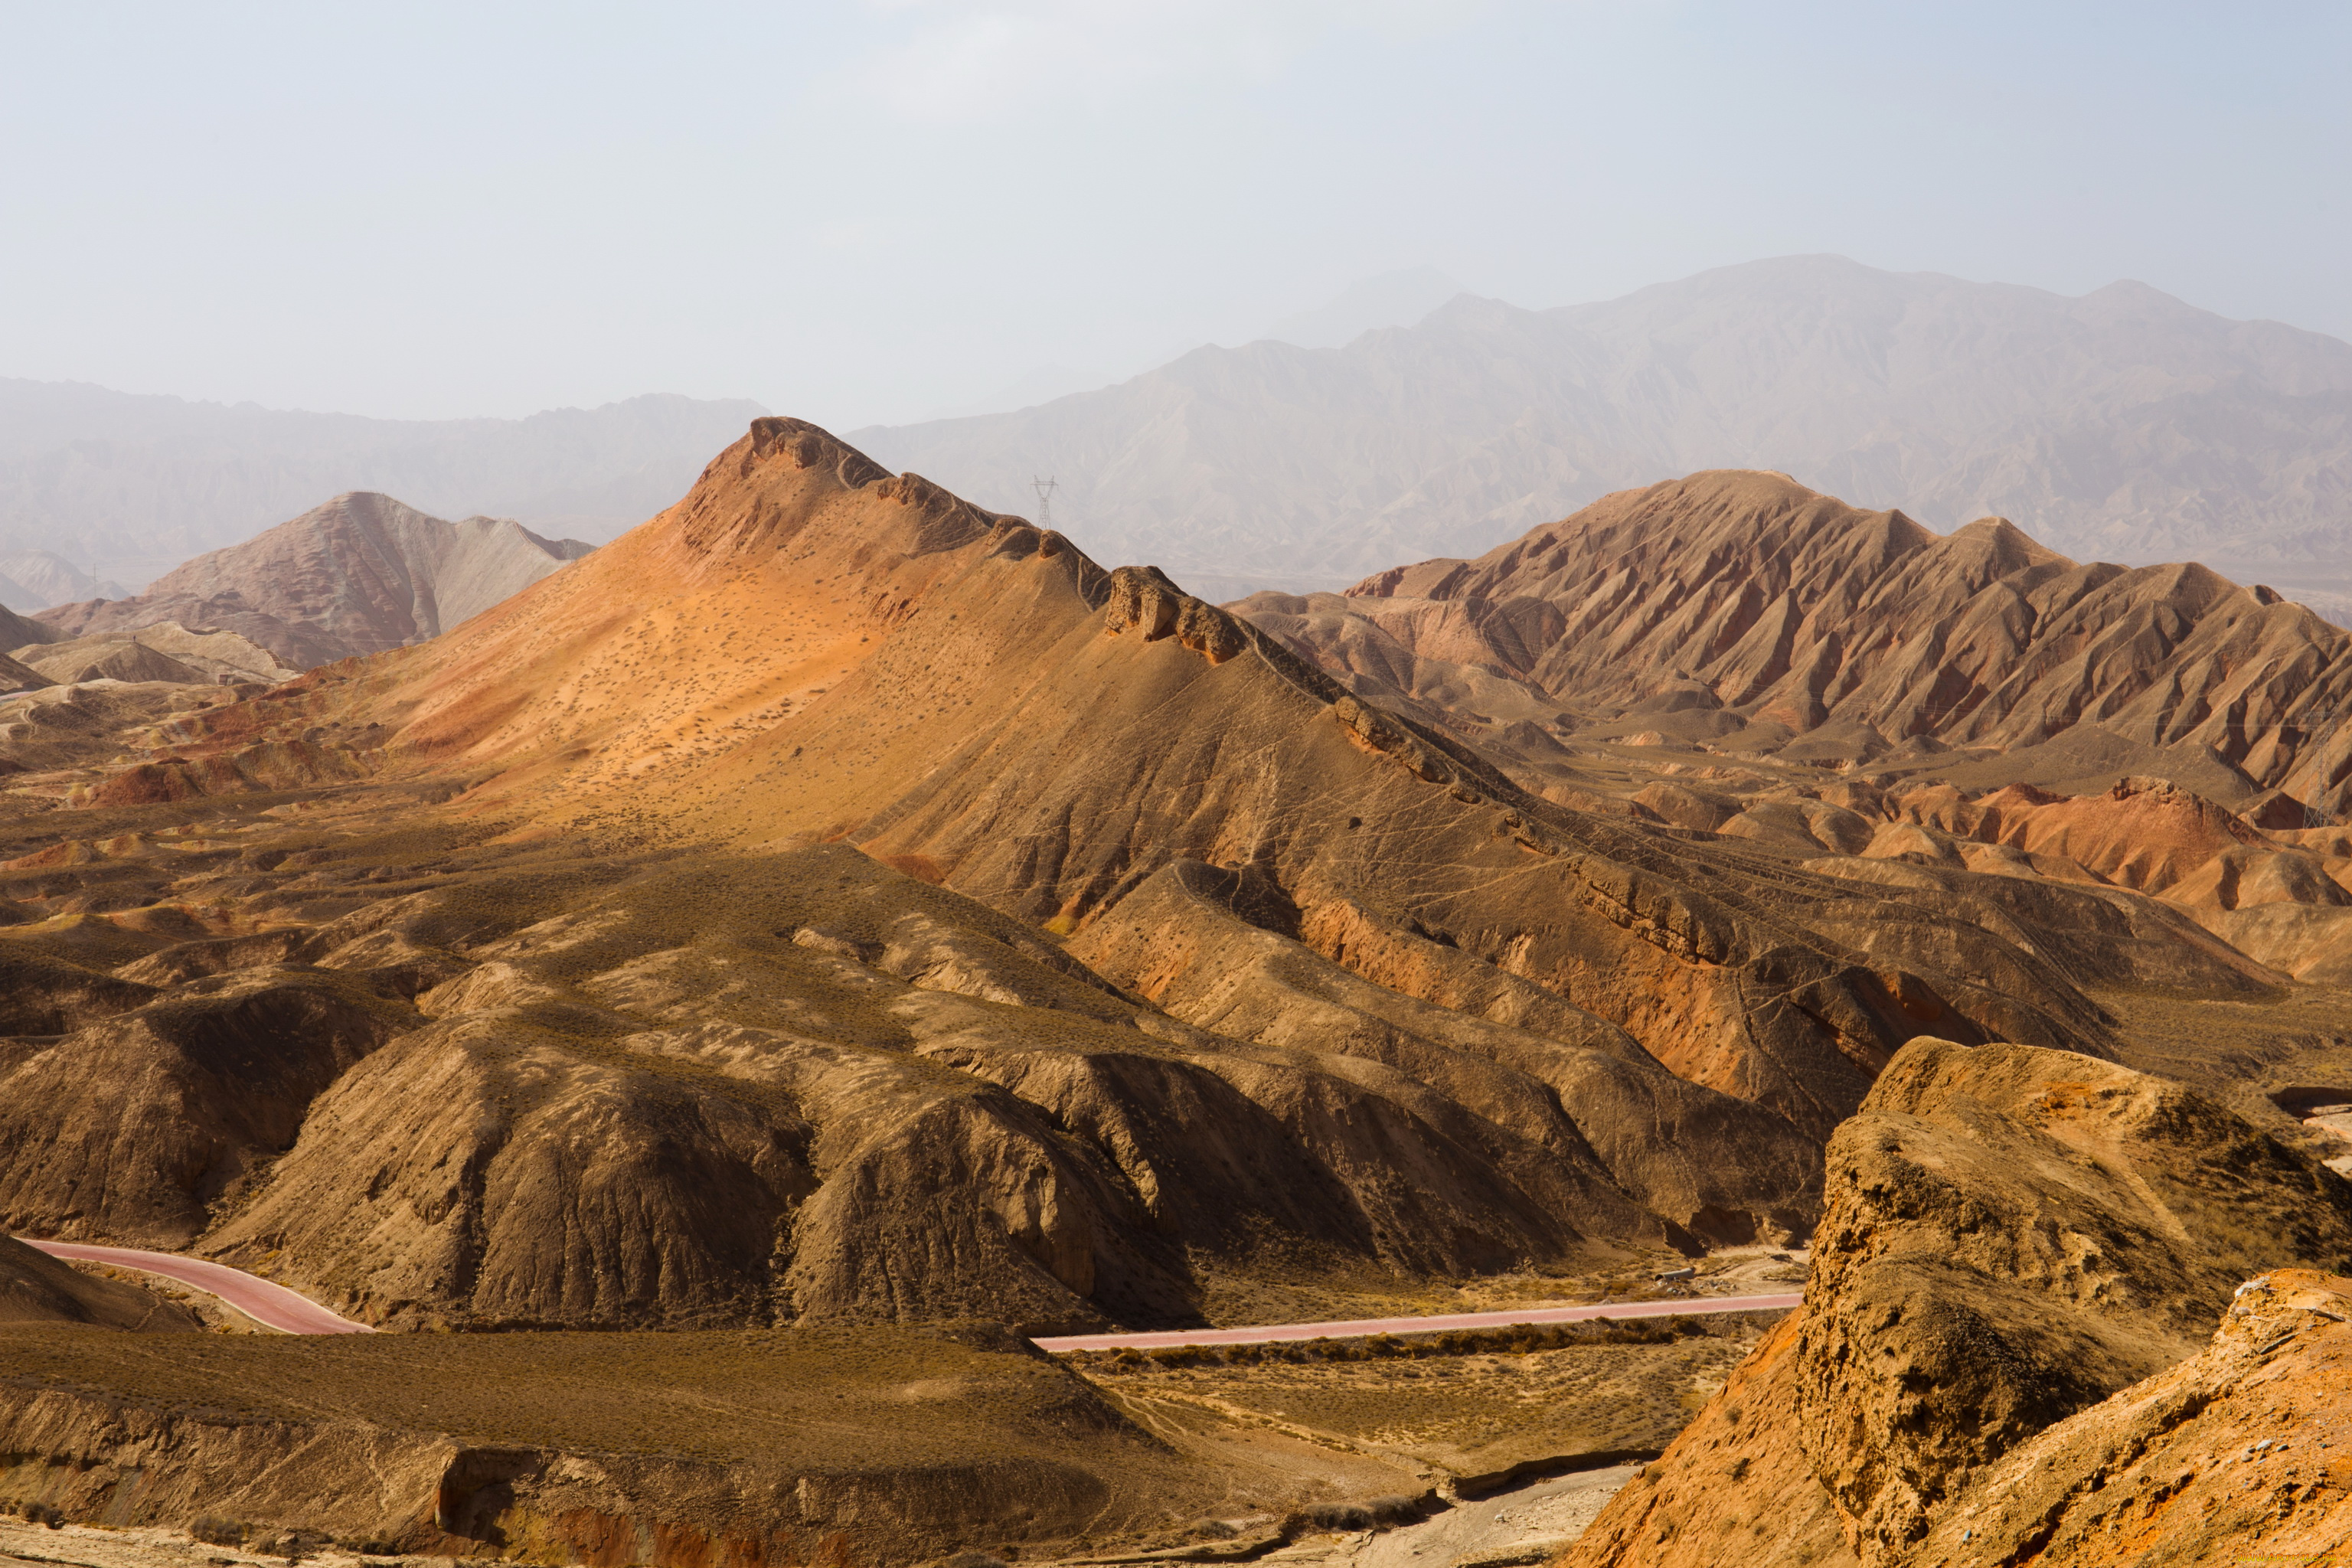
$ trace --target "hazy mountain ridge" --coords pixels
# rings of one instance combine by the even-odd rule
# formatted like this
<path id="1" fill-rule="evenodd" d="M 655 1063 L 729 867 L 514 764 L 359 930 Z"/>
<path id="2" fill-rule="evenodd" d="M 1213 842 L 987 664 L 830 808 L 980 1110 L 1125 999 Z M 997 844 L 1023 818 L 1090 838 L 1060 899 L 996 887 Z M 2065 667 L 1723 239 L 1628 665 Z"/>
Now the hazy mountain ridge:
<path id="1" fill-rule="evenodd" d="M 69 637 L 129 631 L 166 622 L 237 631 L 297 669 L 422 641 L 469 619 L 594 548 L 577 540 L 549 540 L 510 520 L 474 517 L 455 522 L 431 517 L 388 496 L 361 491 L 340 496 L 240 544 L 198 556 L 158 579 L 148 593 L 130 599 L 89 601 L 42 611 L 38 623 Z"/>
<path id="2" fill-rule="evenodd" d="M 1211 587 L 1234 579 L 1325 586 L 1416 556 L 1471 554 L 1612 492 L 1708 467 L 1770 467 L 1864 505 L 1895 506 L 1943 530 L 1990 513 L 2032 518 L 2039 536 L 2078 557 L 2315 561 L 2352 549 L 2352 345 L 2273 322 L 2234 322 L 2127 281 L 2074 299 L 2032 289 L 1875 270 L 1839 258 L 1799 257 L 1725 268 L 1601 303 L 1537 311 L 1464 295 L 1411 328 L 1386 329 L 1325 351 L 1269 342 L 1199 351 L 1129 382 L 1012 414 L 853 432 L 864 449 L 993 506 L 1027 510 L 1033 474 L 1055 474 L 1066 497 L 1056 519 L 1084 547 L 1117 559 L 1151 558 Z"/>
<path id="3" fill-rule="evenodd" d="M 748 400 L 706 401 L 657 394 L 588 409 L 553 409 L 521 419 L 396 420 L 267 409 L 120 393 L 89 385 L 0 379 L 0 548 L 54 550 L 137 586 L 192 556 L 239 542 L 334 494 L 363 489 L 396 493 L 433 514 L 512 516 L 545 531 L 608 538 L 671 504 L 689 487 L 709 456 L 764 410 Z"/>

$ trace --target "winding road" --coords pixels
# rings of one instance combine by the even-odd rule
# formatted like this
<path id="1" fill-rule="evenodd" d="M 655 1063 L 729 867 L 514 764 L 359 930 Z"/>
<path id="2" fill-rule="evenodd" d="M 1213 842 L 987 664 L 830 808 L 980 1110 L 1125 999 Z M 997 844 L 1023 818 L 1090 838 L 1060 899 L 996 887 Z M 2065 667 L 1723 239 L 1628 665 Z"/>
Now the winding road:
<path id="1" fill-rule="evenodd" d="M 1048 1352 L 1257 1343 L 1580 1321 L 1638 1319 L 1709 1313 L 1790 1310 L 1801 1304 L 1801 1293 L 1711 1298 L 1704 1297 L 1428 1316 L 1355 1320 L 1170 1331 L 1038 1337 L 1032 1342 Z M 374 1329 L 339 1316 L 288 1288 L 220 1263 L 161 1252 L 23 1238 L 26 1243 L 58 1258 L 94 1262 L 156 1274 L 214 1295 L 268 1328 L 293 1334 L 367 1333 Z"/>
<path id="2" fill-rule="evenodd" d="M 58 1242 L 20 1237 L 26 1244 L 60 1259 L 93 1262 L 160 1275 L 215 1296 L 267 1328 L 295 1334 L 374 1333 L 371 1327 L 339 1316 L 293 1290 L 224 1264 L 171 1254 L 130 1248 Z"/>
<path id="3" fill-rule="evenodd" d="M 1037 1338 L 1032 1342 L 1047 1352 L 1239 1344 L 1507 1327 L 1518 1325 L 1794 1309 L 1802 1302 L 1801 1293 L 1716 1298 L 1693 1298 L 1417 1317 L 1406 1317 L 1140 1333 L 1118 1333 Z"/>

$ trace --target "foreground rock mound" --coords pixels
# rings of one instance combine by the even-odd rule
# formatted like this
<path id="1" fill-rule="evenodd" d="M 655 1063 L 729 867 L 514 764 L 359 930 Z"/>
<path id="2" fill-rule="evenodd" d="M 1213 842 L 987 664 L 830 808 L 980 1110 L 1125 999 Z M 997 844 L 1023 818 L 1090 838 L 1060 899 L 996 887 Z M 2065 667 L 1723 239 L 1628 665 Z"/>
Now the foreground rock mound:
<path id="1" fill-rule="evenodd" d="M 593 548 L 578 541 L 545 539 L 512 521 L 478 517 L 454 523 L 425 515 L 385 495 L 349 492 L 238 545 L 196 557 L 158 579 L 136 598 L 84 601 L 43 612 L 38 619 L 69 637 L 127 632 L 165 622 L 240 633 L 296 669 L 428 639 L 499 603 Z"/>
<path id="2" fill-rule="evenodd" d="M 2215 1561 L 2320 1562 L 2352 1532 L 2352 1486 L 2347 1486 L 2352 1424 L 2344 1392 L 2352 1380 L 2352 1279 L 2308 1270 L 2281 1270 L 2250 1280 L 2237 1291 L 2209 1346 L 2196 1356 L 2041 1433 L 1987 1472 L 1979 1484 L 1940 1516 L 1912 1555 L 1918 1562 L 2050 1563 L 2101 1568 L 2107 1564 L 2179 1568 Z"/>
<path id="3" fill-rule="evenodd" d="M 1641 1483 L 1618 1497 L 1567 1560 L 1580 1564 L 1712 1563 L 1736 1544 L 1743 1563 L 1800 1563 L 1848 1553 L 1868 1565 L 2012 1558 L 1939 1555 L 1921 1544 L 1970 1500 L 1994 1495 L 1996 1466 L 2041 1434 L 2196 1354 L 2247 1277 L 2280 1266 L 2352 1268 L 2352 1184 L 2178 1086 L 2111 1065 L 2008 1045 L 1969 1048 L 1924 1039 L 1907 1046 L 1829 1147 L 1828 1203 L 1803 1310 L 1763 1346 Z"/>
<path id="4" fill-rule="evenodd" d="M 1374 574 L 1341 595 L 1256 595 L 1236 608 L 1377 700 L 1398 696 L 1508 746 L 1514 723 L 1558 734 L 1583 727 L 1655 741 L 1673 737 L 1789 759 L 1864 762 L 1927 746 L 2006 752 L 2015 777 L 2031 776 L 2034 748 L 2058 748 L 2048 766 L 2177 773 L 2169 756 L 2333 816 L 2352 805 L 2352 731 L 2336 721 L 2352 691 L 2352 635 L 2264 587 L 2241 588 L 2200 566 L 2080 564 L 2042 546 L 2005 520 L 1988 519 L 1939 537 L 1897 512 L 1862 511 L 1773 473 L 1724 470 L 1618 493 L 1472 561 L 1437 559 Z"/>

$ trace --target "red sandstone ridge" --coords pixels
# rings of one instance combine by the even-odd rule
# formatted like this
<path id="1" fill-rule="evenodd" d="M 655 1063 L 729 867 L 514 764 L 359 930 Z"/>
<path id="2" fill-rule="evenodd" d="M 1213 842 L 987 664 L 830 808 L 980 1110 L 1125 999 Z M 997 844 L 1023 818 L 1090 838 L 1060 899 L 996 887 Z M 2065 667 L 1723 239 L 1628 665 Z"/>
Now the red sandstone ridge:
<path id="1" fill-rule="evenodd" d="M 2006 520 L 1989 518 L 1941 537 L 1895 511 L 1863 511 L 1770 472 L 1716 471 L 1616 494 L 1472 561 L 1435 560 L 1378 573 L 1340 595 L 1255 595 L 1234 608 L 1374 698 L 1394 694 L 1483 732 L 1523 721 L 1565 732 L 1673 737 L 1790 760 L 1870 762 L 1907 748 L 1982 748 L 2009 754 L 2022 777 L 2032 766 L 2017 753 L 2054 743 L 2137 756 L 2147 773 L 2222 764 L 2251 795 L 2270 789 L 2332 815 L 2352 805 L 2352 732 L 2336 721 L 2352 689 L 2352 636 L 2267 589 L 2239 587 L 2201 566 L 2076 563 L 2040 545 Z"/>
<path id="2" fill-rule="evenodd" d="M 509 520 L 476 517 L 454 523 L 426 515 L 382 494 L 352 491 L 240 544 L 187 561 L 132 599 L 91 601 L 44 610 L 39 618 L 60 637 L 127 631 L 164 622 L 239 632 L 298 668 L 428 639 L 502 601 L 593 548 L 575 540 L 547 540 Z"/>

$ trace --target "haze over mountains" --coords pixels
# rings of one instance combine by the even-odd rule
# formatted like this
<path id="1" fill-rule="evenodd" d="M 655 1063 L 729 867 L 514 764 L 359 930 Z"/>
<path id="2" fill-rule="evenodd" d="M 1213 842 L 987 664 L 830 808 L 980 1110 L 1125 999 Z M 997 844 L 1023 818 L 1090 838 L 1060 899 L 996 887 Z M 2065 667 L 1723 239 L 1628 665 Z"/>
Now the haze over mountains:
<path id="1" fill-rule="evenodd" d="M 0 549 L 51 551 L 136 589 L 195 554 L 241 542 L 344 491 L 382 490 L 429 514 L 517 517 L 545 533 L 607 540 L 678 499 L 710 455 L 763 410 L 751 403 L 650 395 L 592 409 L 555 409 L 520 419 L 393 420 L 201 403 L 70 384 L 0 379 Z"/>
<path id="2" fill-rule="evenodd" d="M 1329 588 L 1402 561 L 1473 554 L 1609 493 L 1712 467 L 1768 467 L 1866 507 L 1895 507 L 1940 530 L 1991 514 L 2020 518 L 2045 543 L 2081 559 L 2267 561 L 2322 571 L 2352 552 L 2352 344 L 2275 323 L 2231 321 L 2128 281 L 2074 299 L 2021 287 L 1875 270 L 1836 257 L 1794 257 L 1723 268 L 1604 302 L 1538 311 L 1464 295 L 1412 327 L 1375 331 L 1332 350 L 1274 342 L 1201 350 L 1123 384 L 1008 414 L 852 432 L 862 447 L 994 507 L 1028 510 L 1034 474 L 1060 479 L 1056 521 L 1106 559 L 1151 560 L 1217 597 L 1247 587 Z"/>

